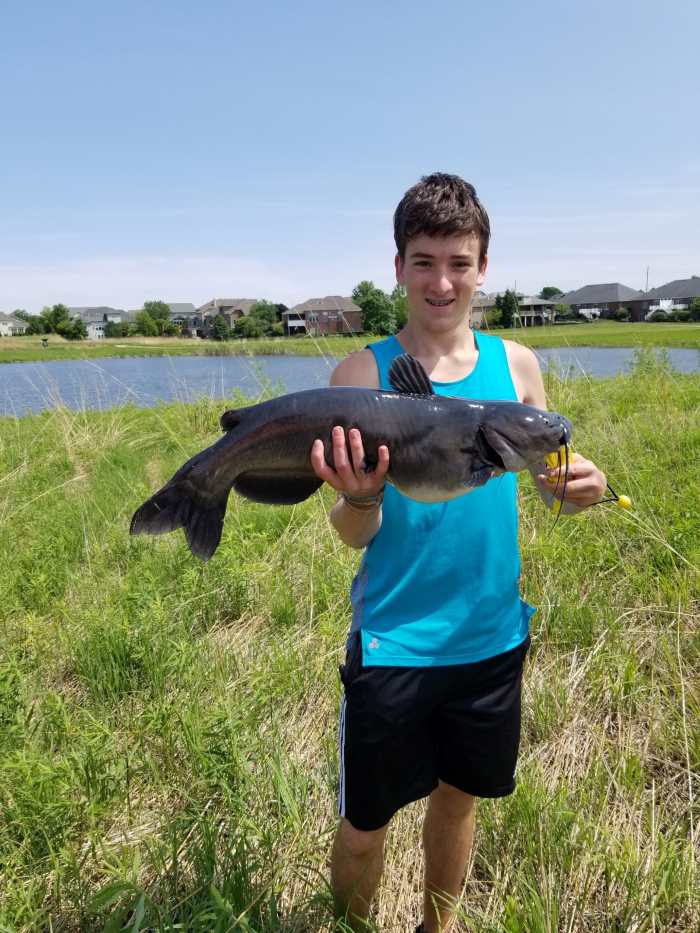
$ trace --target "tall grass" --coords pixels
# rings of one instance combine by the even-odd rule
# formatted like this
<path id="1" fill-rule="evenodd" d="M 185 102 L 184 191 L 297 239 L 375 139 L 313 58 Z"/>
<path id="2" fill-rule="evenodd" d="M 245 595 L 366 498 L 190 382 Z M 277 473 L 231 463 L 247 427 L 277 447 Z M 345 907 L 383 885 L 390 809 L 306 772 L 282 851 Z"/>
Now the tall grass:
<path id="1" fill-rule="evenodd" d="M 126 407 L 101 413 L 57 411 L 0 423 L 0 633 L 0 930 L 320 931 L 335 929 L 326 879 L 337 783 L 336 720 L 340 691 L 336 669 L 349 620 L 347 592 L 359 556 L 339 544 L 327 526 L 328 491 L 294 508 L 272 508 L 231 497 L 221 549 L 207 566 L 192 559 L 179 533 L 161 538 L 128 538 L 128 521 L 135 507 L 189 455 L 216 437 L 220 401 L 142 410 Z M 521 484 L 523 589 L 538 607 L 525 685 L 522 752 L 517 791 L 504 801 L 479 803 L 473 864 L 460 909 L 460 929 L 484 933 L 695 931 L 700 921 L 697 864 L 700 818 L 700 641 L 698 583 L 700 560 L 700 376 L 679 376 L 643 353 L 633 374 L 604 381 L 546 379 L 552 405 L 573 418 L 576 446 L 606 469 L 614 488 L 633 497 L 632 513 L 606 505 L 554 524 L 527 480 Z M 400 814 L 389 833 L 387 870 L 373 921 L 383 931 L 408 931 L 417 920 L 422 866 L 418 832 L 424 805 L 417 803 Z"/>

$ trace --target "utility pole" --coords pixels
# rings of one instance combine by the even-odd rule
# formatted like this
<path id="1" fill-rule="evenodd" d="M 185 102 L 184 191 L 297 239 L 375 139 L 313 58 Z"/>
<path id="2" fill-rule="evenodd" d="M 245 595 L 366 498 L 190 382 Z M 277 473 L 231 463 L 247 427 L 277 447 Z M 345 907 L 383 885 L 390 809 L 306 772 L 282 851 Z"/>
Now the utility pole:
<path id="1" fill-rule="evenodd" d="M 648 292 L 649 288 L 649 266 L 647 266 L 646 271 L 646 286 L 645 291 Z"/>

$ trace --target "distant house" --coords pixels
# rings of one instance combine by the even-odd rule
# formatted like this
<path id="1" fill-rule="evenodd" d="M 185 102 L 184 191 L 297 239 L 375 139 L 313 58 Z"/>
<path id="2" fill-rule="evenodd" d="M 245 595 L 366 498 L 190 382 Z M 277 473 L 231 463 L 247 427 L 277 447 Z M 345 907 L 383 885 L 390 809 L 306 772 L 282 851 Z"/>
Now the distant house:
<path id="1" fill-rule="evenodd" d="M 327 296 L 323 298 L 313 298 L 297 305 L 282 314 L 285 335 L 300 333 L 317 334 L 350 334 L 363 332 L 361 310 L 349 297 L 335 296 Z"/>
<path id="2" fill-rule="evenodd" d="M 535 297 L 518 294 L 518 311 L 519 323 L 523 326 L 543 325 L 547 321 L 552 319 L 557 301 L 546 300 Z M 488 294 L 478 291 L 472 301 L 471 312 L 471 323 L 473 328 L 478 329 L 486 326 L 486 313 L 495 310 L 499 293 Z"/>
<path id="3" fill-rule="evenodd" d="M 26 331 L 28 326 L 26 322 L 9 314 L 0 312 L 0 337 L 10 337 L 23 335 Z"/>
<path id="4" fill-rule="evenodd" d="M 188 336 L 198 336 L 203 326 L 203 320 L 200 313 L 191 302 L 166 302 L 170 310 L 170 323 L 179 327 L 183 335 Z"/>
<path id="5" fill-rule="evenodd" d="M 472 299 L 471 310 L 471 327 L 475 329 L 481 329 L 486 323 L 485 317 L 488 312 L 494 310 L 497 294 L 495 293 L 489 294 L 481 291 L 477 291 Z"/>
<path id="6" fill-rule="evenodd" d="M 207 337 L 212 335 L 214 322 L 217 316 L 223 317 L 229 327 L 233 327 L 236 320 L 248 315 L 252 307 L 257 303 L 258 299 L 214 298 L 197 308 L 197 313 L 202 321 L 196 332 L 198 336 Z"/>
<path id="7" fill-rule="evenodd" d="M 619 283 L 598 284 L 588 285 L 558 297 L 556 303 L 567 305 L 573 310 L 592 320 L 599 317 L 611 317 L 613 312 L 621 308 L 629 310 L 638 302 L 642 302 L 646 295 L 641 291 L 635 290 Z"/>
<path id="8" fill-rule="evenodd" d="M 518 295 L 518 316 L 523 326 L 532 326 L 543 325 L 548 321 L 552 321 L 554 316 L 554 310 L 559 301 L 547 300 L 534 296 Z"/>
<path id="9" fill-rule="evenodd" d="M 119 323 L 129 320 L 129 312 L 122 309 L 117 309 L 107 306 L 82 306 L 68 308 L 71 318 L 80 318 L 86 326 L 88 339 L 96 340 L 103 339 L 105 335 L 104 330 L 106 324 L 110 322 Z"/>
<path id="10" fill-rule="evenodd" d="M 647 302 L 645 310 L 645 317 L 657 311 L 669 311 L 689 308 L 693 301 L 700 297 L 700 276 L 691 276 L 690 278 L 676 280 L 649 291 L 644 296 Z"/>

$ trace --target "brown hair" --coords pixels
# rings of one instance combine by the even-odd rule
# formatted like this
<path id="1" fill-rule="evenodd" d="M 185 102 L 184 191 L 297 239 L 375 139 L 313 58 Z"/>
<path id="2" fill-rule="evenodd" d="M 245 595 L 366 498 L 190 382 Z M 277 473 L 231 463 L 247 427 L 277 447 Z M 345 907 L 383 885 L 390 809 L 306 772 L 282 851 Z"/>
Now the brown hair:
<path id="1" fill-rule="evenodd" d="M 422 234 L 430 236 L 445 236 L 474 233 L 480 240 L 480 264 L 484 261 L 487 254 L 490 237 L 490 224 L 488 215 L 477 197 L 475 187 L 458 176 L 444 173 L 434 173 L 424 177 L 404 194 L 394 214 L 394 233 L 397 250 L 401 259 L 405 258 L 406 247 L 409 240 Z"/>

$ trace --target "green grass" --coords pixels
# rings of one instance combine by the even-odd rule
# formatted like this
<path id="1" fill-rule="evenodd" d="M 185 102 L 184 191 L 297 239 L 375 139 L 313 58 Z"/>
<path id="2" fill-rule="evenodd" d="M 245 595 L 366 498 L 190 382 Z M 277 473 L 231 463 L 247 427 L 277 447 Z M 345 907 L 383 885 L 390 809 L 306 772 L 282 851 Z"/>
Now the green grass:
<path id="1" fill-rule="evenodd" d="M 40 337 L 0 338 L 0 362 L 30 362 L 65 359 L 89 359 L 109 357 L 200 355 L 322 355 L 340 358 L 379 338 L 368 335 L 318 337 L 272 338 L 256 340 L 234 340 L 223 342 L 177 338 L 117 338 L 94 341 L 69 341 L 51 334 L 48 348 L 42 348 Z M 600 321 L 590 324 L 560 325 L 503 330 L 497 329 L 491 332 L 537 347 L 592 346 L 619 347 L 679 347 L 700 349 L 700 323 L 676 324 L 631 324 L 606 321 Z"/>
<path id="2" fill-rule="evenodd" d="M 518 328 L 509 330 L 495 329 L 491 331 L 507 338 L 517 340 L 533 347 L 564 347 L 568 346 L 615 347 L 671 347 L 700 349 L 700 323 L 675 324 L 625 323 L 605 320 L 588 323 L 539 327 Z"/>
<path id="3" fill-rule="evenodd" d="M 180 535 L 128 538 L 128 521 L 134 509 L 191 454 L 217 436 L 217 415 L 226 403 L 201 402 L 143 410 L 127 407 L 99 413 L 56 411 L 0 423 L 0 632 L 0 930 L 324 931 L 333 929 L 326 878 L 337 780 L 336 721 L 340 692 L 336 668 L 349 622 L 347 591 L 359 556 L 339 544 L 327 525 L 328 491 L 295 508 L 260 506 L 232 496 L 221 547 L 207 566 L 190 556 Z M 476 850 L 461 909 L 463 929 L 477 933 L 640 932 L 686 933 L 699 927 L 697 849 L 700 830 L 700 645 L 698 569 L 700 565 L 700 376 L 677 376 L 642 352 L 634 374 L 603 381 L 561 381 L 547 374 L 551 403 L 574 421 L 576 446 L 606 469 L 614 488 L 633 497 L 632 513 L 607 505 L 553 524 L 527 480 L 521 488 L 524 593 L 538 607 L 524 693 L 522 753 L 516 792 L 506 800 L 478 804 Z M 411 930 L 419 913 L 421 803 L 400 814 L 390 832 L 387 869 L 374 918 L 382 931 Z"/>

